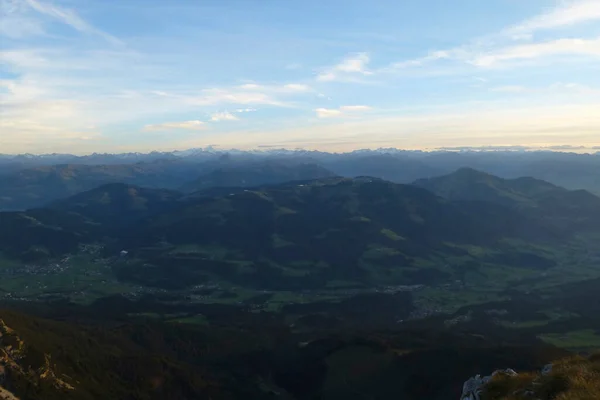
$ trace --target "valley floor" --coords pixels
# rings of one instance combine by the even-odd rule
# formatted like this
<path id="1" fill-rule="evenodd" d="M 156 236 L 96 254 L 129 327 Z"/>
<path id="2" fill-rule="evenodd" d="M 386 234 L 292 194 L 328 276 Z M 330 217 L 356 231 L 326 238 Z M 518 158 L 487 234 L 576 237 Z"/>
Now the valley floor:
<path id="1" fill-rule="evenodd" d="M 343 308 L 334 305 L 351 303 L 352 299 L 375 295 L 384 297 L 405 296 L 402 301 L 393 303 L 398 312 L 385 314 L 385 324 L 398 325 L 429 319 L 441 321 L 446 327 L 467 324 L 484 319 L 504 328 L 534 334 L 544 341 L 561 347 L 579 350 L 600 348 L 600 322 L 589 302 L 599 301 L 600 267 L 596 262 L 598 254 L 584 254 L 574 251 L 555 267 L 544 271 L 520 271 L 513 267 L 495 267 L 487 271 L 487 276 L 473 275 L 462 281 L 432 285 L 417 284 L 362 288 L 347 282 L 338 282 L 328 288 L 298 291 L 256 290 L 233 285 L 225 281 L 209 282 L 182 290 L 168 290 L 124 282 L 117 279 L 112 272 L 112 265 L 120 260 L 100 258 L 92 246 L 81 252 L 46 263 L 17 264 L 0 258 L 0 300 L 11 302 L 42 302 L 66 300 L 75 304 L 91 305 L 106 298 L 121 296 L 134 304 L 140 304 L 130 311 L 129 316 L 195 324 L 207 324 L 208 320 L 203 313 L 205 307 L 225 307 L 246 309 L 256 313 L 269 313 L 283 316 L 292 323 L 300 318 L 317 313 L 328 314 L 336 318 L 351 318 Z M 167 311 L 156 312 L 154 302 L 164 299 L 172 307 Z M 591 286 L 581 291 L 580 282 L 590 282 Z M 181 311 L 177 305 L 185 305 Z"/>

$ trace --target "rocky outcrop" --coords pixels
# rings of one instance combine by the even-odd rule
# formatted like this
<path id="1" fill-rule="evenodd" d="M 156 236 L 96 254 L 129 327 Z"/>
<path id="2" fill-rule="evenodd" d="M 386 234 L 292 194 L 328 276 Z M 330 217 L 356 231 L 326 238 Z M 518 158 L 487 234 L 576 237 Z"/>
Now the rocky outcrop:
<path id="1" fill-rule="evenodd" d="M 3 348 L 6 346 L 9 346 L 4 343 L 7 341 L 7 333 L 12 331 L 6 326 L 2 320 L 0 320 L 0 387 L 0 400 L 19 400 L 14 394 L 9 391 L 6 387 L 8 383 L 8 375 L 6 366 L 8 363 L 7 351 Z"/>
<path id="2" fill-rule="evenodd" d="M 19 400 L 19 398 L 17 397 L 12 393 L 0 386 L 0 400 Z"/>
<path id="3" fill-rule="evenodd" d="M 572 356 L 544 366 L 540 371 L 517 373 L 511 369 L 498 371 L 489 376 L 483 377 L 477 375 L 464 383 L 461 400 L 538 400 L 569 399 L 600 399 L 600 353 L 595 353 L 587 357 L 579 356 Z"/>
<path id="4" fill-rule="evenodd" d="M 9 391 L 10 387 L 9 382 L 11 377 L 25 377 L 32 385 L 37 386 L 41 384 L 49 385 L 57 390 L 64 391 L 70 391 L 76 389 L 70 384 L 56 374 L 55 369 L 51 362 L 51 357 L 47 354 L 43 354 L 43 360 L 39 366 L 28 365 L 23 362 L 28 356 L 28 350 L 25 343 L 16 332 L 5 323 L 4 320 L 0 319 L 0 400 L 19 400 L 16 396 Z"/>
<path id="5" fill-rule="evenodd" d="M 0 387 L 0 400 L 19 400 L 19 398 L 15 396 L 10 392 Z"/>
<path id="6" fill-rule="evenodd" d="M 464 383 L 463 387 L 463 391 L 460 400 L 483 400 L 481 396 L 482 396 L 486 384 L 487 384 L 495 377 L 499 375 L 512 376 L 516 376 L 517 374 L 514 370 L 510 369 L 504 370 L 498 370 L 488 376 L 481 377 L 481 375 L 477 375 L 471 378 Z"/>

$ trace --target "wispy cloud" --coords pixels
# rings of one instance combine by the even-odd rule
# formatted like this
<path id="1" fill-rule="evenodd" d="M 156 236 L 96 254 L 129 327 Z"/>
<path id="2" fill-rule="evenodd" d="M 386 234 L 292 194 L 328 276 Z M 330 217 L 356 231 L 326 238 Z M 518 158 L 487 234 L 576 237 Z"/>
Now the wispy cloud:
<path id="1" fill-rule="evenodd" d="M 508 93 L 521 93 L 526 91 L 527 89 L 526 87 L 517 85 L 508 85 L 506 86 L 501 86 L 492 88 L 491 90 L 495 92 Z"/>
<path id="2" fill-rule="evenodd" d="M 551 84 L 550 89 L 554 91 L 569 92 L 581 94 L 587 94 L 600 95 L 600 87 L 594 87 L 577 83 L 556 83 L 552 85 Z"/>
<path id="3" fill-rule="evenodd" d="M 267 93 L 300 93 L 313 91 L 311 87 L 305 84 L 295 83 L 291 83 L 280 85 L 268 85 L 253 83 L 247 83 L 239 86 L 239 89 L 250 91 L 259 91 Z"/>
<path id="4" fill-rule="evenodd" d="M 159 131 L 182 130 L 200 130 L 205 129 L 206 126 L 204 122 L 197 120 L 190 120 L 192 121 L 172 122 L 168 122 L 157 124 L 149 124 L 144 126 L 143 131 Z"/>
<path id="5" fill-rule="evenodd" d="M 308 85 L 302 84 L 287 84 L 283 86 L 284 89 L 293 92 L 307 92 L 311 90 L 311 89 Z"/>
<path id="6" fill-rule="evenodd" d="M 123 124 L 143 126 L 147 118 L 171 120 L 173 115 L 189 114 L 189 120 L 146 125 L 145 131 L 173 130 L 186 131 L 201 130 L 205 125 L 192 121 L 198 113 L 210 115 L 215 106 L 237 106 L 236 113 L 256 112 L 256 106 L 282 108 L 291 108 L 296 100 L 307 96 L 311 91 L 310 87 L 301 83 L 256 83 L 244 88 L 236 85 L 203 88 L 199 83 L 182 85 L 169 81 L 152 89 L 157 76 L 168 74 L 169 70 L 156 69 L 156 60 L 144 55 L 132 54 L 126 51 L 111 51 L 91 49 L 72 52 L 64 48 L 54 46 L 49 48 L 19 48 L 0 51 L 0 58 L 4 71 L 9 71 L 8 76 L 0 81 L 0 118 L 3 124 L 1 136 L 11 136 L 10 147 L 4 140 L 5 148 L 27 148 L 36 138 L 40 142 L 59 138 L 62 132 L 85 132 L 87 126 L 94 125 L 110 133 L 112 127 Z M 221 114 L 214 116 L 213 120 L 232 121 L 232 116 Z"/>
<path id="7" fill-rule="evenodd" d="M 337 109 L 317 108 L 315 110 L 317 117 L 321 118 L 325 118 L 338 117 L 342 115 L 343 114 L 341 110 Z"/>
<path id="8" fill-rule="evenodd" d="M 489 90 L 494 92 L 505 93 L 523 93 L 551 95 L 551 94 L 564 95 L 570 94 L 581 95 L 600 95 L 600 88 L 598 88 L 578 83 L 568 83 L 558 82 L 547 86 L 539 87 L 530 87 L 519 85 L 510 85 L 494 87 Z"/>
<path id="9" fill-rule="evenodd" d="M 95 27 L 79 16 L 74 10 L 67 8 L 58 6 L 54 4 L 37 0 L 20 0 L 23 4 L 28 6 L 32 9 L 39 13 L 52 18 L 67 25 L 80 32 L 96 35 L 100 36 L 112 43 L 122 45 L 123 43 L 120 39 Z"/>
<path id="10" fill-rule="evenodd" d="M 199 106 L 204 106 L 224 104 L 247 105 L 264 105 L 284 107 L 288 106 L 285 101 L 281 100 L 266 92 L 251 90 L 239 90 L 228 88 L 214 88 L 201 90 L 196 94 L 178 96 L 188 104 Z"/>
<path id="11" fill-rule="evenodd" d="M 246 84 L 240 85 L 240 89 L 247 90 L 257 90 L 261 89 L 261 86 L 257 84 L 253 83 L 248 83 Z"/>
<path id="12" fill-rule="evenodd" d="M 25 37 L 41 35 L 45 33 L 42 23 L 40 20 L 27 15 L 26 10 L 27 6 L 23 4 L 21 0 L 0 0 L 0 35 L 15 39 L 20 39 Z"/>
<path id="13" fill-rule="evenodd" d="M 369 106 L 363 105 L 349 105 L 347 106 L 341 106 L 339 109 L 343 112 L 366 111 L 373 109 Z"/>
<path id="14" fill-rule="evenodd" d="M 304 84 L 293 83 L 277 85 L 273 85 L 256 83 L 247 83 L 234 87 L 230 87 L 203 89 L 196 92 L 192 92 L 188 91 L 184 94 L 174 94 L 170 96 L 178 97 L 188 104 L 200 106 L 204 106 L 224 104 L 243 105 L 263 105 L 275 107 L 291 107 L 292 103 L 289 99 L 312 92 L 312 88 Z"/>
<path id="15" fill-rule="evenodd" d="M 449 63 L 451 70 L 461 71 L 457 66 L 468 67 L 486 68 L 498 66 L 523 66 L 519 61 L 529 61 L 529 65 L 535 65 L 530 61 L 541 60 L 546 60 L 559 56 L 573 56 L 596 57 L 600 56 L 600 38 L 567 37 L 533 41 L 523 44 L 522 39 L 532 40 L 535 32 L 545 30 L 554 30 L 578 25 L 591 21 L 600 20 L 600 0 L 581 0 L 577 1 L 565 1 L 551 11 L 546 12 L 500 31 L 483 37 L 477 38 L 461 46 L 440 50 L 431 51 L 424 56 L 395 62 L 376 71 L 385 73 L 394 72 L 404 72 L 410 69 L 416 69 L 423 70 L 442 61 Z"/>
<path id="16" fill-rule="evenodd" d="M 228 135 L 210 135 L 202 140 L 219 143 L 222 147 L 255 148 L 262 144 L 268 143 L 272 146 L 284 148 L 298 147 L 302 148 L 341 151 L 360 148 L 397 147 L 409 149 L 434 149 L 442 147 L 469 146 L 512 146 L 519 144 L 532 147 L 570 145 L 576 144 L 589 147 L 600 145 L 600 139 L 597 134 L 600 123 L 600 116 L 597 112 L 600 103 L 586 105 L 542 107 L 514 107 L 510 105 L 499 108 L 489 109 L 474 107 L 470 110 L 458 112 L 454 111 L 427 113 L 422 115 L 401 117 L 401 116 L 384 117 L 380 116 L 366 120 L 353 120 L 319 125 L 307 129 L 303 127 L 265 131 L 249 135 L 244 132 L 233 132 Z M 190 140 L 184 146 L 191 147 L 201 144 Z"/>
<path id="17" fill-rule="evenodd" d="M 578 39 L 560 39 L 548 42 L 520 45 L 508 47 L 492 51 L 486 54 L 478 55 L 469 61 L 474 65 L 480 67 L 491 67 L 506 62 L 522 60 L 536 59 L 542 57 L 573 55 L 578 55 L 600 57 L 600 38 L 592 40 Z"/>
<path id="18" fill-rule="evenodd" d="M 434 51 L 425 56 L 410 60 L 402 61 L 394 63 L 383 69 L 379 72 L 384 72 L 392 70 L 399 70 L 412 67 L 419 67 L 432 62 L 445 59 L 451 58 L 451 51 Z"/>
<path id="19" fill-rule="evenodd" d="M 510 128 L 527 135 L 529 128 L 518 124 L 511 125 L 491 116 L 483 122 L 475 114 L 468 117 L 476 129 L 446 115 L 435 124 L 425 117 L 417 122 L 407 117 L 455 105 L 456 114 L 470 109 L 472 104 L 488 104 L 491 110 L 498 101 L 510 102 L 514 109 L 530 109 L 532 105 L 555 105 L 559 108 L 600 102 L 593 69 L 600 64 L 600 25 L 590 23 L 598 21 L 599 1 L 559 1 L 559 6 L 518 22 L 516 9 L 499 9 L 498 20 L 507 20 L 506 27 L 474 39 L 462 35 L 482 26 L 468 25 L 485 11 L 463 8 L 456 22 L 467 29 L 447 30 L 447 36 L 430 33 L 427 19 L 414 23 L 436 1 L 425 0 L 415 8 L 415 15 L 381 15 L 376 31 L 360 33 L 358 20 L 340 26 L 316 15 L 319 40 L 295 40 L 300 32 L 283 24 L 275 37 L 272 27 L 263 27 L 247 18 L 256 8 L 240 2 L 241 11 L 226 21 L 215 13 L 214 25 L 199 27 L 191 21 L 206 12 L 205 6 L 192 2 L 184 7 L 169 7 L 169 19 L 157 3 L 131 0 L 116 8 L 111 3 L 70 0 L 0 0 L 0 147 L 5 151 L 45 150 L 50 142 L 56 143 L 56 150 L 93 150 L 119 146 L 165 148 L 177 140 L 205 140 L 222 144 L 279 142 L 278 148 L 294 141 L 326 146 L 347 142 L 367 144 L 370 140 L 395 141 L 394 132 L 417 132 L 408 143 L 431 143 L 463 137 L 477 141 L 478 135 L 493 135 L 498 121 L 504 123 L 502 133 L 510 133 Z M 539 130 L 557 129 L 551 135 L 569 135 L 568 120 L 581 137 L 599 126 L 594 120 L 585 124 L 577 119 L 582 113 L 567 114 L 558 122 L 551 111 L 535 114 L 543 122 Z M 360 2 L 350 2 L 348 17 L 366 15 L 370 11 Z M 224 28 L 233 22 L 244 28 L 240 35 Z M 291 17 L 281 9 L 272 11 L 283 20 Z M 399 2 L 385 0 L 390 9 L 400 10 Z M 197 47 L 196 37 L 206 37 L 208 45 Z M 110 18 L 118 12 L 120 21 L 128 21 L 127 28 Z M 442 12 L 456 6 L 437 2 Z M 227 11 L 227 5 L 216 4 L 210 9 Z M 147 28 L 160 25 L 160 35 Z M 382 116 L 393 116 L 398 118 L 382 121 Z M 532 119 L 514 117 L 527 124 Z M 226 123 L 238 118 L 244 122 Z M 315 132 L 326 135 L 323 141 Z M 350 51 L 367 49 L 370 53 Z M 333 82 L 361 84 L 338 85 Z M 261 109 L 256 115 L 244 115 Z M 434 111 L 427 118 L 437 118 Z M 146 7 L 141 14 L 138 5 Z"/>
<path id="20" fill-rule="evenodd" d="M 364 105 L 350 105 L 346 106 L 342 106 L 338 108 L 330 109 L 332 108 L 318 108 L 314 110 L 318 118 L 332 118 L 350 116 L 354 115 L 358 112 L 362 112 L 371 110 L 371 107 Z"/>
<path id="21" fill-rule="evenodd" d="M 211 115 L 211 121 L 215 122 L 226 121 L 235 121 L 239 120 L 239 118 L 229 112 L 219 112 Z"/>
<path id="22" fill-rule="evenodd" d="M 317 76 L 317 80 L 322 82 L 337 81 L 349 81 L 356 80 L 358 75 L 358 77 L 372 75 L 373 73 L 368 69 L 368 65 L 370 62 L 370 56 L 366 53 L 357 53 L 347 57 L 338 64 L 334 66 L 323 69 Z"/>
<path id="23" fill-rule="evenodd" d="M 505 33 L 516 38 L 526 37 L 536 31 L 560 28 L 596 20 L 600 19 L 600 1 L 596 0 L 580 0 L 578 1 L 567 1 L 547 12 L 532 18 L 512 27 L 508 28 Z"/>

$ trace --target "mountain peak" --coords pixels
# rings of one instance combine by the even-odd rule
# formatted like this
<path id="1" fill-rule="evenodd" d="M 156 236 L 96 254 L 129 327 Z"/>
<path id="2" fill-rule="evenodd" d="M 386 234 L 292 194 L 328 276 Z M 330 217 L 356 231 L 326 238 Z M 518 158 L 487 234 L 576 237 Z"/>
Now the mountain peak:
<path id="1" fill-rule="evenodd" d="M 513 179 L 504 179 L 469 168 L 461 168 L 453 173 L 440 177 L 417 180 L 414 184 L 447 199 L 455 201 L 478 201 L 489 202 L 520 209 L 525 208 L 543 218 L 548 222 L 562 229 L 588 229 L 599 222 L 600 210 L 600 198 L 586 191 L 571 191 L 554 185 L 545 181 L 529 177 Z"/>
<path id="2" fill-rule="evenodd" d="M 458 169 L 453 173 L 449 175 L 453 175 L 469 177 L 482 177 L 495 178 L 500 179 L 495 176 L 487 173 L 486 172 L 469 167 L 462 167 Z"/>
<path id="3" fill-rule="evenodd" d="M 96 221 L 103 221 L 107 219 L 119 219 L 123 223 L 139 219 L 156 212 L 162 211 L 173 206 L 177 200 L 181 197 L 180 193 L 164 189 L 149 189 L 130 184 L 120 183 L 109 183 L 88 191 L 78 194 L 66 199 L 57 201 L 49 205 L 52 209 L 77 213 Z"/>

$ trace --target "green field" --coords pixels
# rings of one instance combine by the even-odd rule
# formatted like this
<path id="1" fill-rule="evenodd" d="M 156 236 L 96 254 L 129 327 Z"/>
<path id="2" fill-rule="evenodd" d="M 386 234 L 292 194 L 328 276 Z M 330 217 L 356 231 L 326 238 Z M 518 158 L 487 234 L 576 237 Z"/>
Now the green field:
<path id="1" fill-rule="evenodd" d="M 574 331 L 558 334 L 545 334 L 538 336 L 543 340 L 558 347 L 561 347 L 573 350 L 592 350 L 600 349 L 600 335 L 590 328 L 585 330 Z"/>

